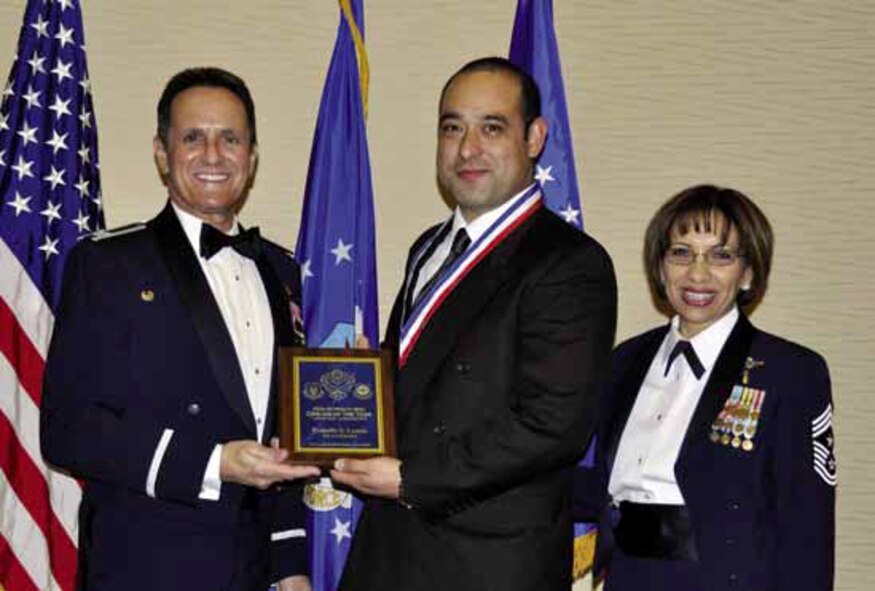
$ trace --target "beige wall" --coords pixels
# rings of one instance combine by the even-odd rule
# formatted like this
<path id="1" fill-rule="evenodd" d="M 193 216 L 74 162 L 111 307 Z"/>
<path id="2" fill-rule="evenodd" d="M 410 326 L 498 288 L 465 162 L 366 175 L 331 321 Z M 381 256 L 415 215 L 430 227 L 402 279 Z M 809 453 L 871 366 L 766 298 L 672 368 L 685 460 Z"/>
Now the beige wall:
<path id="1" fill-rule="evenodd" d="M 555 0 L 557 25 L 588 229 L 605 243 L 615 259 L 620 285 L 620 339 L 661 321 L 649 303 L 639 260 L 644 226 L 657 205 L 680 188 L 703 180 L 732 185 L 752 195 L 772 219 L 778 240 L 771 292 L 753 319 L 759 326 L 820 350 L 831 364 L 836 402 L 839 461 L 838 589 L 865 590 L 875 585 L 873 526 L 875 477 L 868 468 L 875 453 L 875 404 L 870 393 L 875 376 L 869 357 L 875 350 L 875 240 L 872 229 L 875 176 L 865 159 L 875 153 L 875 5 L 871 2 L 758 2 L 748 1 L 598 2 Z M 338 17 L 333 0 L 250 0 L 244 3 L 209 0 L 91 0 L 84 3 L 87 41 L 99 129 L 105 205 L 110 226 L 148 217 L 159 208 L 164 197 L 151 161 L 154 104 L 166 78 L 181 67 L 210 63 L 233 69 L 250 83 L 258 106 L 262 158 L 257 181 L 244 217 L 287 246 L 294 243 L 315 118 Z M 433 157 L 436 99 L 441 83 L 462 61 L 485 54 L 506 54 L 516 0 L 451 0 L 429 1 L 370 0 L 366 11 L 372 79 L 369 130 L 377 209 L 381 316 L 384 320 L 398 284 L 406 248 L 418 230 L 446 214 L 434 187 Z M 4 75 L 11 61 L 26 0 L 1 0 L 0 5 L 0 69 Z"/>

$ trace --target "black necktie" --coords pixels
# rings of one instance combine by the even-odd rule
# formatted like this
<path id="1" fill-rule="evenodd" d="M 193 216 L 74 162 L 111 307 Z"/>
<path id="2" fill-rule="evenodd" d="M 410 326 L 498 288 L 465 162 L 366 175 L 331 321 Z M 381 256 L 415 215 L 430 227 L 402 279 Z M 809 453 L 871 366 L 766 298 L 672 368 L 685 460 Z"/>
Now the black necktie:
<path id="1" fill-rule="evenodd" d="M 682 340 L 677 342 L 669 356 L 664 375 L 667 376 L 670 368 L 675 359 L 682 353 L 685 357 L 689 366 L 697 380 L 701 378 L 705 371 L 704 367 L 700 361 L 689 341 Z"/>
<path id="2" fill-rule="evenodd" d="M 260 253 L 261 246 L 260 241 L 260 233 L 257 227 L 250 228 L 234 236 L 228 235 L 209 224 L 203 222 L 200 237 L 200 255 L 208 260 L 222 249 L 226 247 L 231 247 L 241 255 L 254 260 Z"/>
<path id="3" fill-rule="evenodd" d="M 418 293 L 411 307 L 411 311 L 417 305 L 422 298 L 447 271 L 459 257 L 463 254 L 470 244 L 471 240 L 465 229 L 459 229 L 454 237 L 450 251 L 440 267 L 429 279 L 422 287 Z"/>

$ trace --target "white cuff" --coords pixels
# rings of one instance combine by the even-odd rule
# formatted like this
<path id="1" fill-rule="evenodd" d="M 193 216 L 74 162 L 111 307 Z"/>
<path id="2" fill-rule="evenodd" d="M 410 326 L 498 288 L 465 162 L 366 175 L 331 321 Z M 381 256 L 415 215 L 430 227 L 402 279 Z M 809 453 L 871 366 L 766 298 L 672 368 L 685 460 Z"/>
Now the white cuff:
<path id="1" fill-rule="evenodd" d="M 205 471 L 201 489 L 198 498 L 202 500 L 217 501 L 220 499 L 221 486 L 220 471 L 221 463 L 222 445 L 220 444 L 215 446 L 211 454 Z"/>
<path id="2" fill-rule="evenodd" d="M 157 445 L 147 474 L 146 487 L 146 494 L 153 499 L 156 496 L 155 487 L 160 466 L 174 432 L 172 429 L 164 429 Z"/>

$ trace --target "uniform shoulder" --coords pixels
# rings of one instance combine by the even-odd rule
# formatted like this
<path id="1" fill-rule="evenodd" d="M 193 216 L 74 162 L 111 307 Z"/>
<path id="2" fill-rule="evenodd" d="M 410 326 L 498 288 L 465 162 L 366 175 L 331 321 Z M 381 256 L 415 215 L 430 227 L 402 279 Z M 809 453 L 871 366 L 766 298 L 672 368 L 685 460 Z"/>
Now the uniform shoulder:
<path id="1" fill-rule="evenodd" d="M 283 246 L 267 238 L 262 237 L 262 242 L 268 251 L 274 254 L 290 259 L 295 260 L 295 253 L 290 249 Z"/>
<path id="2" fill-rule="evenodd" d="M 621 358 L 635 353 L 640 348 L 656 340 L 662 340 L 666 334 L 667 328 L 664 324 L 629 338 L 625 340 L 615 347 L 614 354 L 615 358 Z"/>
<path id="3" fill-rule="evenodd" d="M 98 253 L 102 256 L 112 253 L 119 253 L 122 257 L 142 247 L 144 237 L 150 234 L 148 224 L 141 222 L 137 222 L 109 229 L 102 229 L 80 239 L 77 245 L 77 250 Z"/>
<path id="4" fill-rule="evenodd" d="M 774 358 L 779 357 L 800 372 L 819 370 L 826 370 L 826 361 L 820 353 L 806 346 L 773 334 L 759 330 L 756 337 L 756 346 L 760 355 Z"/>
<path id="5" fill-rule="evenodd" d="M 101 229 L 89 235 L 86 239 L 92 242 L 97 243 L 108 241 L 139 232 L 148 228 L 145 222 L 137 222 L 110 229 Z"/>
<path id="6" fill-rule="evenodd" d="M 270 240 L 262 238 L 262 252 L 271 266 L 285 285 L 298 285 L 300 282 L 301 267 L 293 251 Z"/>

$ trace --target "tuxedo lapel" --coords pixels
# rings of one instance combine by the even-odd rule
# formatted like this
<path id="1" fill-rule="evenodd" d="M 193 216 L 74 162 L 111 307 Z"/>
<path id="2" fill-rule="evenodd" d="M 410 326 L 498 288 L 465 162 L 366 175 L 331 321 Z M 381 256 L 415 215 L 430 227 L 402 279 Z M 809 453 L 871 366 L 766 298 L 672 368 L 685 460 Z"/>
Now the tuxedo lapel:
<path id="1" fill-rule="evenodd" d="M 286 347 L 302 344 L 297 342 L 292 328 L 289 295 L 274 269 L 270 264 L 265 255 L 263 254 L 255 261 L 269 301 L 273 323 L 275 344 L 272 364 L 271 395 L 266 414 L 264 437 L 268 438 L 276 432 L 275 423 L 279 398 L 278 351 L 280 347 Z"/>
<path id="2" fill-rule="evenodd" d="M 546 242 L 529 235 L 543 212 L 538 212 L 505 238 L 465 276 L 435 312 L 423 329 L 418 341 L 409 354 L 406 364 L 401 371 L 404 379 L 423 383 L 429 379 L 452 350 L 460 333 L 470 327 L 493 297 L 496 290 L 512 277 L 530 267 L 540 254 L 538 246 Z M 414 385 L 408 392 L 423 392 L 423 388 Z"/>
<path id="3" fill-rule="evenodd" d="M 711 425 L 726 401 L 734 384 L 739 380 L 749 353 L 755 330 L 744 315 L 740 315 L 737 322 L 718 357 L 713 370 L 686 433 L 678 458 L 683 458 L 688 447 L 695 442 L 708 440 Z"/>
<path id="4" fill-rule="evenodd" d="M 403 320 L 410 313 L 413 302 L 413 294 L 422 268 L 452 228 L 452 217 L 449 220 L 428 230 L 411 249 L 411 254 L 405 274 L 405 279 L 401 294 L 403 307 L 401 311 Z"/>
<path id="5" fill-rule="evenodd" d="M 605 447 L 607 474 L 611 472 L 613 463 L 622 433 L 654 357 L 657 353 L 668 329 L 668 325 L 662 329 L 652 331 L 641 337 L 641 342 L 633 353 L 631 361 L 626 368 L 622 368 L 623 372 L 617 387 L 613 392 L 615 397 L 607 402 L 611 413 L 605 433 L 607 440 Z"/>
<path id="6" fill-rule="evenodd" d="M 174 282 L 181 301 L 189 313 L 217 381 L 228 402 L 252 434 L 256 433 L 255 421 L 248 398 L 246 388 L 230 334 L 206 279 L 179 221 L 169 204 L 150 224 L 155 233 L 159 250 Z"/>

